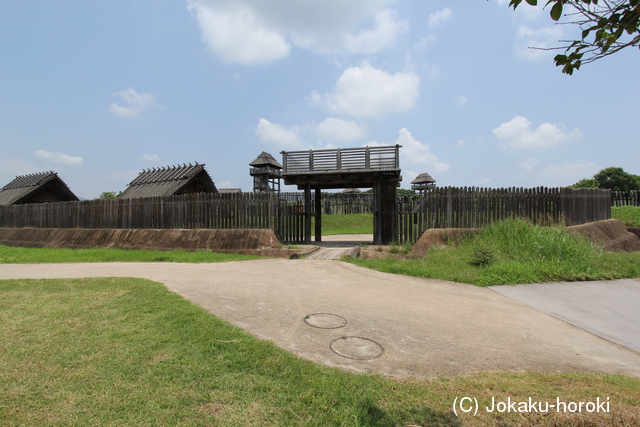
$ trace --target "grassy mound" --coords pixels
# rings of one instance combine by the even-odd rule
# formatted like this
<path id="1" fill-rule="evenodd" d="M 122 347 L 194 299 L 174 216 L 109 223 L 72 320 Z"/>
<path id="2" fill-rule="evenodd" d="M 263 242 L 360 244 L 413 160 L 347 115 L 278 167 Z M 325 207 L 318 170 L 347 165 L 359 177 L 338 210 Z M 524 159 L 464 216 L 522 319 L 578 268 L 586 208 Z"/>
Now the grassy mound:
<path id="1" fill-rule="evenodd" d="M 512 219 L 495 223 L 486 227 L 476 236 L 446 247 L 430 249 L 428 257 L 420 259 L 394 259 L 352 260 L 355 264 L 385 272 L 448 280 L 484 286 L 510 284 L 562 281 L 598 280 L 640 276 L 640 253 L 607 253 L 578 234 L 568 232 L 564 226 L 542 227 L 520 219 Z"/>

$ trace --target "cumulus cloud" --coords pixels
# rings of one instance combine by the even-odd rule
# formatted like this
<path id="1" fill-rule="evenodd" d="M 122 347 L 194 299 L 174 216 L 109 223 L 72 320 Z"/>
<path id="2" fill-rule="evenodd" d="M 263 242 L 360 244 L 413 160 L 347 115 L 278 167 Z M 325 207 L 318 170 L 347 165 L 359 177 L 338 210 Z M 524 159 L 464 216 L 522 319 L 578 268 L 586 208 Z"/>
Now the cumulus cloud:
<path id="1" fill-rule="evenodd" d="M 520 163 L 519 162 L 519 167 L 522 169 L 526 171 L 533 171 L 535 168 L 540 162 L 535 158 L 529 158 L 524 161 Z"/>
<path id="2" fill-rule="evenodd" d="M 431 152 L 430 144 L 420 142 L 414 138 L 407 128 L 403 128 L 399 130 L 398 137 L 393 144 L 401 145 L 400 153 L 401 167 L 405 167 L 409 164 L 409 168 L 421 170 L 423 172 L 443 172 L 450 169 L 450 165 L 439 161 L 437 156 Z M 364 145 L 366 146 L 379 146 L 390 145 L 372 141 Z"/>
<path id="3" fill-rule="evenodd" d="M 462 106 L 468 104 L 469 100 L 467 96 L 463 95 L 460 96 L 455 98 L 454 99 L 454 103 L 459 106 Z"/>
<path id="4" fill-rule="evenodd" d="M 433 13 L 429 14 L 428 23 L 429 27 L 432 28 L 438 27 L 442 25 L 448 21 L 453 17 L 453 13 L 451 9 L 447 8 L 444 8 Z"/>
<path id="5" fill-rule="evenodd" d="M 569 185 L 574 183 L 581 179 L 593 175 L 599 171 L 601 167 L 592 162 L 584 160 L 579 160 L 571 162 L 567 162 L 560 164 L 550 165 L 540 172 L 540 176 L 558 182 L 558 185 Z"/>
<path id="6" fill-rule="evenodd" d="M 503 142 L 506 146 L 519 149 L 534 148 L 544 148 L 553 146 L 581 136 L 579 129 L 568 132 L 562 124 L 543 123 L 537 129 L 532 129 L 532 123 L 526 118 L 521 116 L 517 116 L 510 121 L 501 125 L 493 130 L 498 140 Z"/>
<path id="7" fill-rule="evenodd" d="M 150 161 L 152 162 L 161 160 L 159 156 L 156 154 L 143 154 L 139 157 L 143 160 L 146 161 Z"/>
<path id="8" fill-rule="evenodd" d="M 256 134 L 261 141 L 265 143 L 272 144 L 280 148 L 287 149 L 294 149 L 301 148 L 302 144 L 302 140 L 300 137 L 300 129 L 296 126 L 292 126 L 288 129 L 278 124 L 272 123 L 263 118 L 260 118 L 256 130 Z"/>
<path id="9" fill-rule="evenodd" d="M 289 55 L 290 47 L 283 35 L 270 28 L 263 22 L 259 18 L 251 8 L 241 3 L 219 7 L 191 2 L 190 9 L 195 13 L 201 32 L 201 37 L 211 50 L 225 61 L 229 63 L 247 65 L 269 63 Z"/>
<path id="10" fill-rule="evenodd" d="M 335 113 L 340 113 L 362 118 L 376 118 L 397 112 L 406 112 L 413 108 L 418 98 L 420 77 L 412 72 L 400 72 L 393 74 L 377 69 L 366 63 L 359 67 L 352 67 L 345 70 L 339 78 L 333 91 L 322 96 L 314 92 L 310 97 L 311 101 L 322 104 Z"/>
<path id="11" fill-rule="evenodd" d="M 52 162 L 70 166 L 74 166 L 82 164 L 85 160 L 81 157 L 75 156 L 70 156 L 66 154 L 57 152 L 53 152 L 42 150 L 38 150 L 35 152 L 35 156 Z"/>
<path id="12" fill-rule="evenodd" d="M 130 87 L 124 90 L 114 93 L 114 95 L 120 98 L 124 105 L 122 105 L 115 103 L 110 104 L 108 111 L 125 118 L 134 118 L 139 116 L 141 112 L 152 106 L 160 106 L 156 101 L 156 97 L 150 94 L 144 93 L 139 93 Z"/>
<path id="13" fill-rule="evenodd" d="M 352 121 L 348 121 L 336 118 L 328 118 L 316 126 L 316 132 L 320 138 L 342 142 L 350 142 L 362 138 L 365 134 L 365 128 Z"/>
<path id="14" fill-rule="evenodd" d="M 121 183 L 127 184 L 131 182 L 135 178 L 139 175 L 138 171 L 129 170 L 125 171 L 115 171 L 111 172 L 108 176 L 109 181 L 116 183 Z"/>
<path id="15" fill-rule="evenodd" d="M 226 0 L 187 0 L 188 8 L 195 17 L 200 29 L 202 40 L 213 52 L 227 62 L 248 65 L 269 63 L 288 56 L 293 46 L 323 53 L 374 53 L 393 44 L 398 34 L 406 30 L 406 23 L 399 18 L 396 12 L 385 7 L 393 0 L 352 0 L 348 2 L 341 0 L 308 1 L 290 0 L 238 0 L 233 2 Z"/>
<path id="16" fill-rule="evenodd" d="M 3 181 L 8 181 L 6 182 L 0 183 L 0 188 L 11 180 L 16 176 L 18 176 L 38 172 L 42 170 L 35 165 L 31 163 L 23 161 L 19 159 L 0 159 L 0 175 Z"/>
<path id="17" fill-rule="evenodd" d="M 555 53 L 549 50 L 544 50 L 554 47 L 558 45 L 558 41 L 562 39 L 564 35 L 564 29 L 559 26 L 545 27 L 535 30 L 532 29 L 526 25 L 521 25 L 518 29 L 516 34 L 515 53 L 520 58 L 529 61 L 534 61 L 547 58 Z"/>
<path id="18" fill-rule="evenodd" d="M 396 36 L 400 32 L 405 31 L 408 27 L 406 23 L 397 19 L 397 12 L 387 9 L 375 13 L 375 21 L 376 27 L 372 30 L 363 30 L 356 34 L 348 34 L 344 37 L 345 41 L 345 50 L 349 53 L 362 53 L 371 54 L 391 45 L 395 42 Z"/>

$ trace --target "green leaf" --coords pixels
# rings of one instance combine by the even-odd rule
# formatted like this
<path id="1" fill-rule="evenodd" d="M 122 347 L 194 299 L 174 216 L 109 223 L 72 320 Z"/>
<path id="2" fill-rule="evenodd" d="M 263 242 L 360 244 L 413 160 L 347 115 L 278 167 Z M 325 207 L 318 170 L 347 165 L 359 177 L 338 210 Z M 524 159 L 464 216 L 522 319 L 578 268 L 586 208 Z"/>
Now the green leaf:
<path id="1" fill-rule="evenodd" d="M 526 0 L 529 5 L 536 6 L 537 4 L 537 0 Z"/>
<path id="2" fill-rule="evenodd" d="M 554 21 L 558 21 L 562 15 L 563 7 L 563 6 L 562 2 L 557 2 L 552 8 L 550 13 L 551 17 Z"/>

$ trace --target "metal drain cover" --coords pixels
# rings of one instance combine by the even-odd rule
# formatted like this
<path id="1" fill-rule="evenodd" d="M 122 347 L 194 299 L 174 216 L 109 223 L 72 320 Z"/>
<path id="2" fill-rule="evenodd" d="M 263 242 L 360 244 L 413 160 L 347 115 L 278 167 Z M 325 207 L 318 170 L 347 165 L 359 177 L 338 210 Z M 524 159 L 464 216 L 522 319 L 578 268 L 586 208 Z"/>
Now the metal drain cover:
<path id="1" fill-rule="evenodd" d="M 331 344 L 331 350 L 343 357 L 356 360 L 371 360 L 380 357 L 384 352 L 384 348 L 379 344 L 371 339 L 354 336 L 349 336 L 334 340 Z"/>
<path id="2" fill-rule="evenodd" d="M 311 326 L 316 328 L 327 329 L 335 329 L 344 327 L 347 323 L 347 321 L 344 317 L 328 313 L 317 313 L 308 315 L 304 319 L 305 323 Z"/>

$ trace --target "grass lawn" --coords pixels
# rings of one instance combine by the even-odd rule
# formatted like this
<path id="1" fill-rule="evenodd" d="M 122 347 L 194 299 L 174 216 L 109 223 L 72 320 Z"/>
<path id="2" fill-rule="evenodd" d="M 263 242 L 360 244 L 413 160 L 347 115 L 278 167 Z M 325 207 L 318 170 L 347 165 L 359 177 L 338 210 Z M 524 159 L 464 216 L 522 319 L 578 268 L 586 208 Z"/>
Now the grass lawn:
<path id="1" fill-rule="evenodd" d="M 347 215 L 322 215 L 322 235 L 351 234 L 373 234 L 373 214 L 349 214 Z M 312 218 L 312 230 L 315 230 L 315 218 Z"/>
<path id="2" fill-rule="evenodd" d="M 165 289 L 163 285 L 142 279 L 100 278 L 65 280 L 0 280 L 0 426 L 405 426 L 505 426 L 510 425 L 571 426 L 640 425 L 640 380 L 627 377 L 589 374 L 481 373 L 465 377 L 394 381 L 377 376 L 357 375 L 297 358 L 267 342 L 255 339 Z M 491 414 L 482 410 L 492 399 L 528 400 L 555 403 L 557 398 L 567 402 L 610 399 L 610 413 Z M 455 399 L 469 396 L 479 399 L 481 410 L 478 416 L 455 416 L 451 410 Z"/>
<path id="3" fill-rule="evenodd" d="M 621 220 L 626 226 L 631 227 L 640 227 L 640 207 L 630 206 L 623 206 L 621 207 L 612 207 L 612 211 L 611 214 L 612 218 Z"/>
<path id="4" fill-rule="evenodd" d="M 200 251 L 192 252 L 175 250 L 171 251 L 145 250 L 103 249 L 99 248 L 83 249 L 59 249 L 37 248 L 23 248 L 0 245 L 0 264 L 5 263 L 56 263 L 79 262 L 112 262 L 116 261 L 127 262 L 184 262 L 195 263 L 216 262 L 237 261 L 263 258 L 258 256 L 218 253 L 207 251 Z"/>

